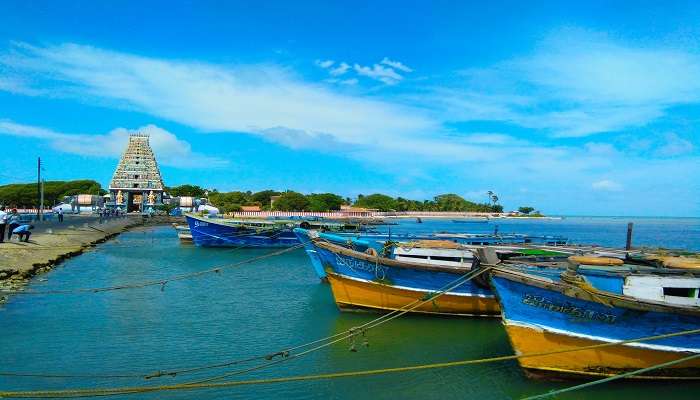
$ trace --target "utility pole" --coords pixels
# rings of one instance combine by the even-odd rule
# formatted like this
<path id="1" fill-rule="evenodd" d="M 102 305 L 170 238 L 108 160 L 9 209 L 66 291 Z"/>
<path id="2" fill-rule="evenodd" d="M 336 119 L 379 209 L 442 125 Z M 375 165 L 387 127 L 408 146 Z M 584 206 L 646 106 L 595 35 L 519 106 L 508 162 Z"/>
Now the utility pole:
<path id="1" fill-rule="evenodd" d="M 41 220 L 43 221 L 44 201 L 44 191 L 45 181 L 43 178 L 41 182 L 40 200 Z"/>
<path id="2" fill-rule="evenodd" d="M 39 205 L 37 211 L 37 220 L 41 220 L 41 211 L 42 213 L 41 205 L 42 201 L 41 184 L 41 159 L 42 158 L 38 157 L 37 168 L 37 198 L 38 202 L 37 204 Z"/>

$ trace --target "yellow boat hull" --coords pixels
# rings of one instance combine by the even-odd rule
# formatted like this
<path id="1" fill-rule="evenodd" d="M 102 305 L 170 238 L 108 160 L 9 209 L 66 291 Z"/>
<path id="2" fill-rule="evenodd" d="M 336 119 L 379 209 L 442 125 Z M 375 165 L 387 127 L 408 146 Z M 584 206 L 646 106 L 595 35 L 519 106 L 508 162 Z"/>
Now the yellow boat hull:
<path id="1" fill-rule="evenodd" d="M 380 283 L 351 278 L 333 273 L 328 273 L 327 277 L 331 287 L 336 303 L 341 310 L 356 309 L 370 309 L 382 311 L 390 311 L 400 309 L 417 300 L 422 300 L 431 292 L 397 287 Z M 429 314 L 468 316 L 498 316 L 500 312 L 498 303 L 495 297 L 459 294 L 451 294 L 447 293 L 415 308 L 410 312 Z"/>
<path id="2" fill-rule="evenodd" d="M 536 371 L 566 375 L 612 376 L 623 372 L 644 368 L 679 359 L 687 356 L 692 353 L 673 352 L 626 345 L 620 345 L 602 348 L 555 354 L 543 356 L 520 358 L 519 362 L 522 367 L 535 376 L 542 375 Z M 532 327 L 507 324 L 506 328 L 510 341 L 517 354 L 539 353 L 554 350 L 562 350 L 605 343 L 591 339 L 571 336 L 546 331 Z M 669 367 L 667 370 L 656 370 L 651 373 L 655 375 L 641 375 L 634 378 L 649 379 L 700 379 L 700 360 L 696 359 Z"/>

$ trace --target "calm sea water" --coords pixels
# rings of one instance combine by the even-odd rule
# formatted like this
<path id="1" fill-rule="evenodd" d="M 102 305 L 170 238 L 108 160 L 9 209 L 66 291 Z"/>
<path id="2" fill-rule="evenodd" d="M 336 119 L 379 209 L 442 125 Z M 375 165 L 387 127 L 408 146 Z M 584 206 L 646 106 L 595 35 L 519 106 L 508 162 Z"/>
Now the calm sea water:
<path id="1" fill-rule="evenodd" d="M 157 287 L 91 294 L 15 296 L 0 309 L 0 372 L 103 374 L 142 373 L 228 361 L 267 353 L 336 333 L 376 318 L 377 314 L 338 312 L 328 286 L 318 282 L 303 251 L 298 251 L 190 280 L 168 283 L 162 291 Z M 134 398 L 245 399 L 249 398 L 332 399 L 376 398 L 381 399 L 511 399 L 564 387 L 575 382 L 532 381 L 524 377 L 514 361 L 368 377 L 251 386 L 223 389 L 122 396 Z M 421 316 L 404 316 L 367 333 L 370 347 L 358 346 L 358 352 L 349 352 L 350 342 L 343 342 L 300 359 L 238 377 L 245 379 L 391 367 L 487 357 L 512 353 L 499 319 L 434 318 Z M 263 250 L 238 250 L 206 249 L 180 245 L 171 227 L 157 227 L 128 233 L 66 263 L 31 283 L 31 289 L 40 290 L 109 286 L 155 279 L 233 263 L 270 252 Z M 500 232 L 563 234 L 579 242 L 619 245 L 624 244 L 627 219 L 593 219 L 571 218 L 560 221 L 499 221 Z M 654 398 L 697 399 L 699 383 L 618 382 L 560 396 L 566 399 L 637 399 Z M 144 380 L 134 379 L 61 379 L 0 377 L 0 390 L 19 390 L 164 384 L 198 379 L 244 367 L 237 366 L 191 375 Z M 635 243 L 697 250 L 700 242 L 700 219 L 640 219 L 635 221 Z M 462 230 L 487 232 L 494 227 L 490 224 L 456 224 L 432 221 L 421 224 L 405 221 L 391 230 L 431 231 Z"/>

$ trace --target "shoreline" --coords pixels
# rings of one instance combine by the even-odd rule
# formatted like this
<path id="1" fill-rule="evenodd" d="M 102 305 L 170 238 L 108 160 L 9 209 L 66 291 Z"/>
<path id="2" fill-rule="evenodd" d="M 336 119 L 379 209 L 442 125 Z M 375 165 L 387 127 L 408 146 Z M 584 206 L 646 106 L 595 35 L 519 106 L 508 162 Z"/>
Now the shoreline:
<path id="1" fill-rule="evenodd" d="M 144 220 L 141 215 L 131 215 L 121 218 L 108 219 L 99 224 L 95 218 L 67 218 L 62 225 L 54 224 L 42 226 L 40 222 L 28 243 L 16 241 L 14 237 L 12 242 L 0 243 L 0 290 L 9 291 L 22 291 L 32 278 L 50 271 L 65 260 L 76 256 L 123 233 L 139 227 L 167 224 L 173 222 L 171 217 L 156 217 Z M 0 305 L 6 302 L 11 294 L 0 292 Z"/>

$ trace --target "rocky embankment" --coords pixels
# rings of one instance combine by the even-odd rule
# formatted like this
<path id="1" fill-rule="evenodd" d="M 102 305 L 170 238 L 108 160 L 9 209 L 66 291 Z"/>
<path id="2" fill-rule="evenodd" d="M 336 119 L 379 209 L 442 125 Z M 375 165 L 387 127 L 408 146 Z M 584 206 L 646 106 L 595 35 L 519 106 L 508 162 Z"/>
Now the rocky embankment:
<path id="1" fill-rule="evenodd" d="M 61 225 L 55 224 L 39 226 L 34 230 L 29 242 L 18 242 L 16 236 L 9 242 L 0 243 L 0 304 L 7 299 L 8 294 L 1 291 L 17 291 L 22 289 L 32 277 L 48 271 L 63 260 L 70 257 L 78 255 L 91 248 L 129 229 L 146 225 L 171 223 L 175 221 L 168 217 L 157 217 L 145 220 L 139 215 L 106 220 L 101 223 L 94 218 L 90 219 L 72 218 L 67 220 Z"/>

